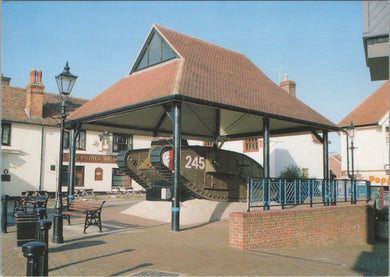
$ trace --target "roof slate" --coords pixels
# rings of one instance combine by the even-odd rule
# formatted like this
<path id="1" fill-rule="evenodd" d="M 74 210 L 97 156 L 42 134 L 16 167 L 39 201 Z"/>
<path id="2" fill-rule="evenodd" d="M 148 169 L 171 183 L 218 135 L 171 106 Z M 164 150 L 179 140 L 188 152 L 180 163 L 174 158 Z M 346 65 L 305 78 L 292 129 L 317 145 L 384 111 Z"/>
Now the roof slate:
<path id="1" fill-rule="evenodd" d="M 352 121 L 355 126 L 364 125 L 370 125 L 377 124 L 389 111 L 389 81 L 387 81 L 367 98 L 349 114 L 337 125 L 340 127 L 348 127 Z"/>
<path id="2" fill-rule="evenodd" d="M 58 117 L 61 109 L 61 95 L 44 92 L 43 107 L 43 118 L 29 118 L 25 112 L 26 102 L 26 89 L 13 86 L 7 86 L 1 85 L 1 113 L 3 121 L 23 123 L 43 125 L 56 126 L 59 121 Z M 68 102 L 67 111 L 73 111 L 88 101 L 87 99 L 72 97 Z"/>
<path id="3" fill-rule="evenodd" d="M 161 98 L 170 95 L 179 95 L 207 101 L 260 112 L 270 115 L 292 119 L 296 119 L 328 126 L 336 127 L 333 123 L 276 85 L 244 55 L 216 45 L 154 24 L 153 27 L 181 57 L 140 71 L 134 72 L 120 80 L 105 91 L 71 114 L 69 118 L 76 120 L 82 118 L 88 118 L 98 114 L 150 100 Z"/>

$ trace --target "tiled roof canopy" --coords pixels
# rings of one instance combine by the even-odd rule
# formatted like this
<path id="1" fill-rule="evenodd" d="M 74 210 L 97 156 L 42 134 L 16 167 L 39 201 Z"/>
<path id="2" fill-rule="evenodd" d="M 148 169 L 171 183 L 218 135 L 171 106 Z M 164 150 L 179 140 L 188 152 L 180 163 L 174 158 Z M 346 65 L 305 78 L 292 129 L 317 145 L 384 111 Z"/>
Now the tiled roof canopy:
<path id="1" fill-rule="evenodd" d="M 368 125 L 376 125 L 389 111 L 389 81 L 387 81 L 366 99 L 357 107 L 341 121 L 338 125 L 340 127 L 348 127 L 352 121 L 355 126 Z"/>
<path id="2" fill-rule="evenodd" d="M 338 129 L 334 124 L 293 96 L 288 94 L 268 78 L 244 55 L 230 50 L 177 32 L 154 24 L 148 37 L 158 33 L 175 53 L 177 57 L 150 67 L 137 71 L 133 71 L 141 57 L 138 57 L 129 75 L 120 80 L 109 88 L 74 112 L 68 118 L 73 122 L 92 121 L 96 118 L 102 118 L 111 114 L 131 109 L 152 103 L 160 103 L 171 100 L 176 100 L 194 103 L 225 110 L 232 110 L 289 121 L 332 130 Z"/>

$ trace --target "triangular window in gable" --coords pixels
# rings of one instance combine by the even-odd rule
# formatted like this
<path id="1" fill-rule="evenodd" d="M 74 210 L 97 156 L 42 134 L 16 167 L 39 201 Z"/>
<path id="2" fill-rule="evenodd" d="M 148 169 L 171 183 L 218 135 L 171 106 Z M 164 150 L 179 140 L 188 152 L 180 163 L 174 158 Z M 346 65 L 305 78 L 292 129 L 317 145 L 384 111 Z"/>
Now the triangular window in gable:
<path id="1" fill-rule="evenodd" d="M 138 61 L 140 61 L 136 65 L 134 71 L 140 70 L 153 65 L 175 58 L 176 56 L 164 40 L 156 32 L 152 34 L 151 39 L 147 43 L 144 48 Z"/>

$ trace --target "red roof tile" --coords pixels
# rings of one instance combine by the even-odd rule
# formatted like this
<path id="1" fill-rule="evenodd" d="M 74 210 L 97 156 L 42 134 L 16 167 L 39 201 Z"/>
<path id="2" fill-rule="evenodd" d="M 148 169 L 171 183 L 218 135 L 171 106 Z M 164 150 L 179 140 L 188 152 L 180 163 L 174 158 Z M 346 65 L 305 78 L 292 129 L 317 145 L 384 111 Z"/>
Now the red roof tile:
<path id="1" fill-rule="evenodd" d="M 71 114 L 69 118 L 75 120 L 86 117 L 91 117 L 97 114 L 170 95 L 177 94 L 193 98 L 250 110 L 291 119 L 296 119 L 323 125 L 335 127 L 333 123 L 309 107 L 293 96 L 289 95 L 285 91 L 275 84 L 244 55 L 230 50 L 189 36 L 157 25 L 153 25 L 154 29 L 161 34 L 174 50 L 178 52 L 181 58 L 136 72 L 120 80 L 111 87 Z"/>
<path id="2" fill-rule="evenodd" d="M 167 96 L 172 94 L 175 86 L 175 79 L 180 61 L 175 60 L 163 66 L 152 69 L 146 69 L 140 72 L 134 73 L 132 75 L 126 76 L 78 109 L 69 116 L 69 119 L 78 118 L 107 111 L 113 110 L 135 104 L 140 103 Z"/>
<path id="3" fill-rule="evenodd" d="M 55 126 L 59 121 L 58 116 L 60 113 L 61 107 L 61 99 L 60 95 L 43 92 L 43 118 L 29 118 L 25 112 L 26 104 L 26 89 L 18 87 L 1 85 L 1 113 L 3 121 L 44 125 L 51 125 Z M 89 100 L 86 99 L 72 97 L 68 102 L 67 111 L 72 111 Z"/>
<path id="4" fill-rule="evenodd" d="M 346 127 L 350 125 L 352 120 L 355 126 L 377 124 L 389 111 L 389 81 L 387 81 L 379 88 L 366 99 L 357 107 L 341 121 L 338 125 L 340 127 Z"/>

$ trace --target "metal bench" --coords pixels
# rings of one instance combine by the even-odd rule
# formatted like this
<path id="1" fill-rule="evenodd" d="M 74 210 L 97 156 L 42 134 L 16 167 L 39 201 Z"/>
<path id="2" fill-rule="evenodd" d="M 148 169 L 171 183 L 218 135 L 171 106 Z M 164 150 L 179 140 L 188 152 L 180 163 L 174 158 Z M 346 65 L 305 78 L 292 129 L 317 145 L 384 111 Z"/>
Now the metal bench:
<path id="1" fill-rule="evenodd" d="M 70 216 L 80 217 L 81 218 L 85 218 L 84 229 L 83 233 L 86 233 L 86 229 L 91 225 L 97 225 L 102 233 L 101 222 L 101 214 L 102 208 L 105 202 L 104 200 L 101 204 L 97 203 L 90 203 L 72 200 L 64 209 L 63 213 L 64 217 L 68 220 L 68 224 L 70 225 Z"/>

